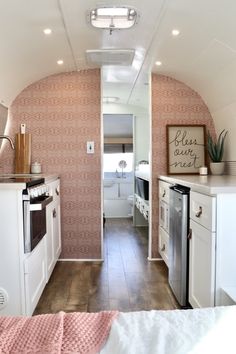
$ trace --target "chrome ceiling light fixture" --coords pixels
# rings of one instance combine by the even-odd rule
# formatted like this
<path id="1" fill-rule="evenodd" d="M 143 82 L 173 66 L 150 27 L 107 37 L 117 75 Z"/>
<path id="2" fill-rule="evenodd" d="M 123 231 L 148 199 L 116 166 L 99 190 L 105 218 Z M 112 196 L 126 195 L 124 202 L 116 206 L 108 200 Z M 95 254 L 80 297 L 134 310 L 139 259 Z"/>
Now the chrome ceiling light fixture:
<path id="1" fill-rule="evenodd" d="M 137 16 L 138 18 L 137 11 L 133 8 L 127 7 L 121 6 L 123 7 L 103 7 L 92 9 L 89 14 L 89 18 L 91 25 L 97 28 L 110 30 L 110 34 L 112 34 L 112 31 L 118 29 L 128 29 L 132 27 L 137 21 Z"/>

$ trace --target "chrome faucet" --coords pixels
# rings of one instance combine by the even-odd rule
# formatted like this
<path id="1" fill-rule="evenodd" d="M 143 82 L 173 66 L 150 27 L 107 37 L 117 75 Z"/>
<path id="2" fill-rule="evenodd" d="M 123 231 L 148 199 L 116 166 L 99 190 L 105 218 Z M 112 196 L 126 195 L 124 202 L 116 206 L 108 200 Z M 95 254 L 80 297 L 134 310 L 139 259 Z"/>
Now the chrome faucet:
<path id="1" fill-rule="evenodd" d="M 7 139 L 9 142 L 13 150 L 15 148 L 14 145 L 13 141 L 12 140 L 9 136 L 5 135 L 0 135 L 0 139 Z"/>

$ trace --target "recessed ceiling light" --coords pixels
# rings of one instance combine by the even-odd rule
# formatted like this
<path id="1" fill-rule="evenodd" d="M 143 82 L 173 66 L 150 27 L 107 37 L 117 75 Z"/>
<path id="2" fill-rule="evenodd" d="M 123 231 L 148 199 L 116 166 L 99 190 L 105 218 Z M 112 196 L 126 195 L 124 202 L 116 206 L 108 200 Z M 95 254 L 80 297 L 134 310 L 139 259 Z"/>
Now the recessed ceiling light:
<path id="1" fill-rule="evenodd" d="M 47 28 L 43 30 L 44 34 L 47 35 L 51 34 L 52 32 L 53 31 L 49 28 Z"/>
<path id="2" fill-rule="evenodd" d="M 61 65 L 65 62 L 62 60 L 58 60 L 57 63 L 59 65 Z"/>
<path id="3" fill-rule="evenodd" d="M 180 33 L 181 32 L 177 29 L 173 29 L 172 32 L 173 37 L 174 36 L 178 36 Z"/>
<path id="4" fill-rule="evenodd" d="M 161 61 L 157 61 L 156 60 L 155 65 L 160 66 L 162 65 L 162 62 Z"/>

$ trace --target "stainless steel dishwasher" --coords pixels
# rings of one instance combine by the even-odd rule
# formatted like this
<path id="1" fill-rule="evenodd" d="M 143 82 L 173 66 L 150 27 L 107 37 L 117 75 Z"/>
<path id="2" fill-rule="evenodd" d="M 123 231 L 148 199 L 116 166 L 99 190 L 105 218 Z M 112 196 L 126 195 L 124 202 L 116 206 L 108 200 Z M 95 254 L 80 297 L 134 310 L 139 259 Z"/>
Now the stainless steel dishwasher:
<path id="1" fill-rule="evenodd" d="M 169 210 L 170 216 L 169 248 L 169 284 L 177 300 L 182 307 L 188 307 L 188 240 L 187 238 L 189 230 L 189 188 L 178 185 L 170 187 L 170 201 Z"/>

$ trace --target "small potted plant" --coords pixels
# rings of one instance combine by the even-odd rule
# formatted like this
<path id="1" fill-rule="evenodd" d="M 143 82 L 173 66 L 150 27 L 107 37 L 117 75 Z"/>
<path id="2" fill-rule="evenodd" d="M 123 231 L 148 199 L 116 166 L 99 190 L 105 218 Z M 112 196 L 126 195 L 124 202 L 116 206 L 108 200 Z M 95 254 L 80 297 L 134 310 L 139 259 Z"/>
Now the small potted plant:
<path id="1" fill-rule="evenodd" d="M 226 136 L 228 132 L 224 128 L 220 133 L 217 139 L 215 140 L 214 141 L 208 130 L 207 137 L 207 150 L 209 155 L 212 162 L 210 164 L 211 173 L 214 175 L 219 175 L 223 174 L 224 170 L 224 162 L 222 162 L 223 155 L 224 151 L 224 144 Z"/>

